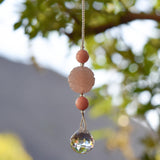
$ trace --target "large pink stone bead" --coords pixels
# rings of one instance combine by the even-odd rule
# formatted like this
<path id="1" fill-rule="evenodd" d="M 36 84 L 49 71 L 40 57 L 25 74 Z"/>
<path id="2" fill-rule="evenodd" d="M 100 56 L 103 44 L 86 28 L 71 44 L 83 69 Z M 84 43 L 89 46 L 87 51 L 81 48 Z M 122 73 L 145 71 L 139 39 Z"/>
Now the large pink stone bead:
<path id="1" fill-rule="evenodd" d="M 68 78 L 68 80 L 70 87 L 74 92 L 82 94 L 82 93 L 86 93 L 90 91 L 92 88 L 95 82 L 95 80 L 93 72 L 87 67 L 79 66 L 81 67 L 77 67 L 72 70 Z"/>

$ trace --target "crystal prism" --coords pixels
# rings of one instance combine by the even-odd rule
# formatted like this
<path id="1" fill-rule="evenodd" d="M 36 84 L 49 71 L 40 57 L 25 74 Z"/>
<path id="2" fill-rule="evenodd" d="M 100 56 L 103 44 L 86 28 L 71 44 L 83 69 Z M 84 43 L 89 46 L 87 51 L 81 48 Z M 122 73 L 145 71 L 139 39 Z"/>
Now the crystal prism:
<path id="1" fill-rule="evenodd" d="M 88 152 L 93 149 L 95 142 L 91 134 L 87 131 L 77 131 L 77 132 L 73 134 L 70 140 L 70 144 L 72 149 L 76 152 L 82 154 L 84 154 Z"/>

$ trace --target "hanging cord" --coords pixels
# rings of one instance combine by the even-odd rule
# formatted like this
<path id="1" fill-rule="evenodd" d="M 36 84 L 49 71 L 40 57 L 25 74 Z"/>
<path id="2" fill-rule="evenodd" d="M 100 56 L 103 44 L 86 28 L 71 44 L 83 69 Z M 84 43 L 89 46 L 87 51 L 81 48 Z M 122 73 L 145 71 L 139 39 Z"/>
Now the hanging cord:
<path id="1" fill-rule="evenodd" d="M 82 49 L 86 48 L 84 47 L 85 35 L 85 0 L 82 0 L 82 21 L 81 36 L 82 40 L 81 49 Z M 86 121 L 84 115 L 84 111 L 81 111 L 82 117 L 81 119 L 79 131 L 81 131 L 86 132 L 87 130 Z M 81 64 L 82 68 L 84 64 Z M 83 96 L 83 93 L 81 93 L 81 96 Z"/>
<path id="2" fill-rule="evenodd" d="M 82 21 L 81 36 L 82 40 L 81 49 L 84 49 L 84 45 L 85 35 L 85 0 L 82 0 L 82 5 L 81 3 L 82 7 Z M 86 127 L 87 129 L 86 125 L 86 121 L 84 115 L 84 111 L 81 111 L 82 116 L 80 124 L 80 129 L 78 130 L 82 131 L 86 131 L 87 130 Z M 83 96 L 83 93 L 80 95 Z M 82 66 L 85 64 L 81 64 Z"/>
<path id="3" fill-rule="evenodd" d="M 83 131 L 83 132 L 87 131 L 86 122 L 84 115 L 84 111 L 81 111 L 82 117 L 80 124 L 80 128 L 79 131 Z"/>
<path id="4" fill-rule="evenodd" d="M 85 35 L 85 0 L 82 0 L 82 28 L 81 32 L 82 36 L 81 34 L 82 38 L 81 36 L 82 40 L 81 49 L 84 49 L 84 45 Z"/>

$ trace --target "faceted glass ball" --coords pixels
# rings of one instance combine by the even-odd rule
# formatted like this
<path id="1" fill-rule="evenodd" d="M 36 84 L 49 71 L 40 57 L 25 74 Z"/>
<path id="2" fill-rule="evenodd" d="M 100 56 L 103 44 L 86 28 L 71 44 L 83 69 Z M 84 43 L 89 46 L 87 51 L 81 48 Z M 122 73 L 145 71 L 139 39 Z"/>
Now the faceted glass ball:
<path id="1" fill-rule="evenodd" d="M 70 87 L 74 92 L 78 93 L 82 94 L 80 93 L 85 93 L 89 92 L 92 88 L 95 82 L 95 80 L 93 72 L 87 67 L 79 66 L 81 67 L 75 67 L 71 72 L 68 78 L 68 80 Z"/>
<path id="2" fill-rule="evenodd" d="M 72 149 L 76 152 L 82 154 L 84 154 L 88 152 L 93 149 L 93 148 L 95 144 L 95 142 L 92 136 L 88 131 L 84 132 L 77 131 L 77 132 L 73 134 L 70 140 L 70 144 Z"/>

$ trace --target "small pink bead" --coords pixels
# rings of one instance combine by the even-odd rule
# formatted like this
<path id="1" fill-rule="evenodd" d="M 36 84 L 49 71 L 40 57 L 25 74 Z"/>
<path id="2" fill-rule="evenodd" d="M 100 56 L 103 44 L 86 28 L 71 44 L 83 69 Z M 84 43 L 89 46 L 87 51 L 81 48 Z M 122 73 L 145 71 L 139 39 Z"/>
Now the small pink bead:
<path id="1" fill-rule="evenodd" d="M 78 51 L 76 55 L 76 58 L 78 62 L 83 64 L 88 61 L 89 57 L 89 55 L 87 51 L 83 49 L 82 49 Z"/>
<path id="2" fill-rule="evenodd" d="M 87 67 L 79 66 L 81 67 L 75 67 L 71 72 L 68 78 L 68 80 L 70 87 L 74 92 L 82 94 L 85 93 L 89 92 L 92 88 L 95 82 L 95 80 L 93 72 Z"/>
<path id="3" fill-rule="evenodd" d="M 87 109 L 89 104 L 88 99 L 82 96 L 81 96 L 77 98 L 75 102 L 76 107 L 80 110 L 84 110 Z"/>

